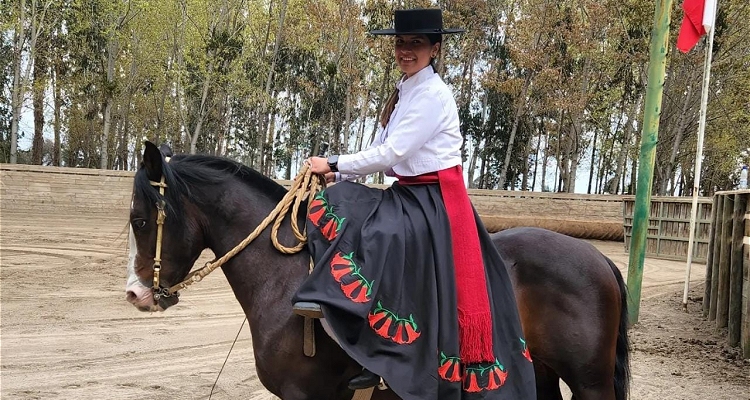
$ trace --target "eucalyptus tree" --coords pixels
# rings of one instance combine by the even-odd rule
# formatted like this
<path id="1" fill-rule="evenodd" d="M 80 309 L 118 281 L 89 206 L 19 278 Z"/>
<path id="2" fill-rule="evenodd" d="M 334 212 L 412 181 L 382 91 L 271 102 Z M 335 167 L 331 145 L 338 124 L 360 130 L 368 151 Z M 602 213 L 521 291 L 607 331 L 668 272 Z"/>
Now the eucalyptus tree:
<path id="1" fill-rule="evenodd" d="M 11 22 L 9 18 L 10 14 L 3 14 L 6 16 L 0 17 L 0 31 L 4 32 L 0 36 L 0 146 L 0 162 L 6 163 L 10 161 L 11 121 L 13 117 L 13 113 L 11 105 L 12 81 L 14 64 L 13 61 L 13 46 L 10 35 L 5 34 L 10 31 L 9 26 Z M 3 0 L 0 4 L 3 4 L 3 9 L 7 9 L 9 1 Z"/>

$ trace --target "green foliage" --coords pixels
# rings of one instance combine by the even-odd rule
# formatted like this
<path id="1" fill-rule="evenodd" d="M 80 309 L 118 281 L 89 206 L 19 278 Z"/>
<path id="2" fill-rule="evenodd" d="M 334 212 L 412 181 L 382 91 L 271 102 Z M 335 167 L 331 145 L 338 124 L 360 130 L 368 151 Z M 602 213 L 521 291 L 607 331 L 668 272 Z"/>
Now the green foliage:
<path id="1" fill-rule="evenodd" d="M 330 141 L 333 152 L 354 152 L 366 146 L 377 128 L 380 110 L 400 75 L 394 65 L 391 39 L 367 35 L 366 31 L 391 26 L 393 7 L 443 7 L 445 26 L 467 28 L 466 34 L 446 38 L 437 69 L 453 89 L 459 108 L 465 142 L 464 165 L 475 187 L 572 191 L 587 179 L 592 192 L 626 192 L 637 156 L 653 6 L 648 0 L 482 0 L 393 2 L 385 0 L 229 0 L 218 2 L 203 0 L 65 0 L 52 3 L 43 26 L 49 38 L 47 107 L 58 104 L 61 120 L 47 119 L 47 130 L 59 123 L 63 165 L 97 167 L 105 147 L 110 168 L 136 169 L 143 139 L 171 143 L 176 152 L 194 151 L 233 157 L 275 177 L 290 177 L 318 140 Z M 750 44 L 749 8 L 743 0 L 728 0 L 720 4 L 709 102 L 703 194 L 733 187 L 743 151 L 750 147 Z M 692 179 L 698 116 L 703 44 L 686 56 L 670 48 L 657 159 L 656 191 L 689 194 L 683 186 Z M 0 161 L 7 161 L 13 66 L 13 31 L 16 12 L 2 13 L 0 51 Z M 102 138 L 106 103 L 112 110 L 110 138 Z M 672 40 L 674 44 L 682 16 L 678 9 L 673 13 Z M 3 9 L 17 7 L 13 2 L 0 0 Z M 23 59 L 32 59 L 27 39 Z M 27 12 L 25 26 L 30 27 L 32 14 Z"/>

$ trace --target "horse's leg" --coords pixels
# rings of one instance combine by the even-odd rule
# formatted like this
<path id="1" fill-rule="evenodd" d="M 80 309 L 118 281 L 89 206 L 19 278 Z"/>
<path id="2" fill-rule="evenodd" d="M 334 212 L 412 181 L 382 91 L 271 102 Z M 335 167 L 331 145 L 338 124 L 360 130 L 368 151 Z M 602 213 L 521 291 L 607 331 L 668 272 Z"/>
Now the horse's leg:
<path id="1" fill-rule="evenodd" d="M 594 386 L 585 386 L 579 383 L 570 388 L 573 394 L 572 400 L 615 400 L 614 384 L 611 379 L 607 381 L 598 383 Z"/>
<path id="2" fill-rule="evenodd" d="M 603 335 L 584 335 L 584 340 L 590 343 L 597 343 L 598 345 L 587 348 L 576 348 L 572 345 L 573 354 L 577 354 L 578 358 L 556 365 L 562 379 L 569 387 L 575 400 L 616 400 L 614 389 L 614 354 L 607 353 L 613 353 L 614 343 Z"/>
<path id="3" fill-rule="evenodd" d="M 541 362 L 535 359 L 534 363 L 537 397 L 538 400 L 562 400 L 562 397 L 559 385 L 560 385 L 560 377 L 550 368 Z"/>

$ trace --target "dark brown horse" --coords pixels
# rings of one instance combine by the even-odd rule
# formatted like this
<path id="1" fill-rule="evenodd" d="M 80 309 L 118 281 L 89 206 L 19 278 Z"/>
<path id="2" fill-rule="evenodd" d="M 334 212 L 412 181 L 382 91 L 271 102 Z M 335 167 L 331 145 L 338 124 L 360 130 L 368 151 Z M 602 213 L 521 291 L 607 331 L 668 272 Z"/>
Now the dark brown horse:
<path id="1" fill-rule="evenodd" d="M 508 266 L 514 285 L 525 335 L 535 364 L 539 399 L 560 399 L 559 378 L 569 384 L 577 400 L 621 400 L 626 398 L 629 381 L 627 333 L 624 284 L 617 268 L 592 246 L 582 241 L 539 229 L 522 228 L 496 234 L 493 238 Z M 154 145 L 147 142 L 142 167 L 136 172 L 130 218 L 131 230 L 130 241 L 131 255 L 128 269 L 127 300 L 143 311 L 161 311 L 178 302 L 178 297 L 164 297 L 154 300 L 152 285 L 157 236 L 157 204 L 164 200 L 166 216 L 163 230 L 160 281 L 163 286 L 174 285 L 186 276 L 204 248 L 210 248 L 217 256 L 228 252 L 265 218 L 285 194 L 284 188 L 253 170 L 228 160 L 205 156 L 176 156 L 168 164 Z M 292 314 L 290 299 L 308 273 L 309 255 L 303 251 L 295 255 L 283 255 L 271 245 L 270 233 L 267 229 L 260 237 L 221 268 L 249 321 L 258 376 L 268 390 L 285 400 L 350 399 L 353 393 L 347 388 L 347 381 L 361 370 L 316 324 L 317 356 L 310 358 L 303 355 L 303 318 Z M 295 242 L 291 229 L 283 225 L 278 237 L 283 243 Z M 399 399 L 392 391 L 376 391 L 373 400 Z M 167 185 L 163 197 L 151 182 L 160 182 L 162 177 Z"/>

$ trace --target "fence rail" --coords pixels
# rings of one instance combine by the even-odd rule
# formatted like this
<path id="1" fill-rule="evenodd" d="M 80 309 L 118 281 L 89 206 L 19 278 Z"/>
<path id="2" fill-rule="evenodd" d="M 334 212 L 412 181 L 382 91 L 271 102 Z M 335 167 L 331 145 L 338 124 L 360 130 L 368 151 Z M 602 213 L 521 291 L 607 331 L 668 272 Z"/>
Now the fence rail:
<path id="1" fill-rule="evenodd" d="M 687 259 L 690 220 L 692 204 L 692 199 L 683 197 L 652 197 L 650 210 L 646 254 L 650 257 L 683 261 Z M 695 237 L 693 251 L 693 261 L 702 262 L 706 261 L 709 249 L 712 202 L 711 198 L 699 198 Z M 633 217 L 635 198 L 631 196 L 624 196 L 622 206 L 623 224 L 625 239 L 625 250 L 629 250 L 632 235 Z"/>

